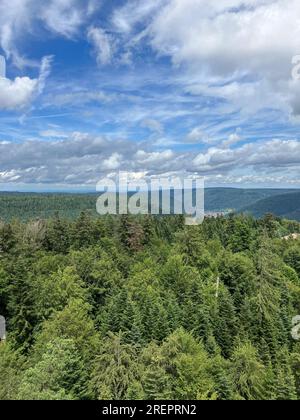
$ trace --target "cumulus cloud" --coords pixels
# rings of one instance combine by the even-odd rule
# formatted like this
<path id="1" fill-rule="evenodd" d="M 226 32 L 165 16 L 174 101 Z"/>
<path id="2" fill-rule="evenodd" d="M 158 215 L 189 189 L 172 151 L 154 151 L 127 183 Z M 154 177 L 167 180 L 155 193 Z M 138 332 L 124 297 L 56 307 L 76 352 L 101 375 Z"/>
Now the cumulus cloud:
<path id="1" fill-rule="evenodd" d="M 256 170 L 270 168 L 276 170 L 283 168 L 295 169 L 300 163 L 300 142 L 296 140 L 281 140 L 275 139 L 270 141 L 259 143 L 248 143 L 242 146 L 235 148 L 227 148 L 215 147 L 209 148 L 206 152 L 198 154 L 193 161 L 193 168 L 202 172 L 219 171 L 232 171 L 241 168 L 246 168 L 251 169 L 256 168 Z"/>
<path id="2" fill-rule="evenodd" d="M 13 110 L 22 108 L 28 105 L 37 89 L 38 83 L 37 79 L 31 79 L 27 77 L 18 77 L 12 81 L 8 79 L 4 78 L 0 79 L 0 110 Z"/>
<path id="3" fill-rule="evenodd" d="M 298 51 L 300 5 L 297 0 L 271 0 L 267 1 L 255 0 L 223 0 L 216 2 L 208 2 L 204 0 L 170 0 L 153 21 L 151 26 L 152 42 L 153 46 L 163 53 L 168 53 L 176 64 L 186 62 L 194 66 L 206 66 L 213 74 L 229 76 L 238 71 L 244 73 L 254 72 L 271 78 L 286 77 L 290 75 L 290 65 L 292 56 Z"/>
<path id="4" fill-rule="evenodd" d="M 14 182 L 16 175 L 19 181 L 36 184 L 39 183 L 68 183 L 72 184 L 81 183 L 96 183 L 99 177 L 108 170 L 117 169 L 121 160 L 122 151 L 128 155 L 132 150 L 132 146 L 129 142 L 121 141 L 111 141 L 103 137 L 92 136 L 87 133 L 75 132 L 71 134 L 62 134 L 60 138 L 58 132 L 50 133 L 47 134 L 56 135 L 54 141 L 36 140 L 30 140 L 20 143 L 10 143 L 6 142 L 0 143 L 0 165 L 2 173 L 0 180 L 7 182 L 11 174 L 10 182 Z M 115 154 L 115 146 L 120 152 Z M 47 135 L 44 131 L 43 135 Z"/>
<path id="5" fill-rule="evenodd" d="M 186 91 L 196 95 L 204 95 L 221 98 L 248 113 L 254 113 L 263 108 L 277 108 L 298 116 L 299 104 L 291 83 L 292 57 L 299 54 L 299 32 L 300 6 L 298 0 L 223 0 L 212 2 L 204 0 L 131 0 L 114 8 L 111 17 L 106 21 L 105 30 L 98 26 L 89 26 L 88 38 L 93 46 L 97 62 L 102 66 L 110 63 L 131 65 L 134 61 L 134 53 L 150 45 L 156 55 L 170 57 L 175 67 L 181 66 L 188 74 L 186 78 Z"/>
<path id="6" fill-rule="evenodd" d="M 204 0 L 137 0 L 129 1 L 113 13 L 112 27 L 133 46 L 147 39 L 154 51 L 163 56 L 169 56 L 175 66 L 182 65 L 184 69 L 189 69 L 192 82 L 186 81 L 189 92 L 223 98 L 240 108 L 254 113 L 263 108 L 279 108 L 298 116 L 299 110 L 299 102 L 294 92 L 294 87 L 291 81 L 292 57 L 299 54 L 299 32 L 300 4 L 298 0 L 222 0 L 211 2 Z"/>
<path id="7" fill-rule="evenodd" d="M 107 170 L 109 171 L 118 169 L 120 167 L 121 163 L 122 156 L 118 153 L 113 153 L 111 156 L 103 161 L 103 170 Z"/>
<path id="8" fill-rule="evenodd" d="M 166 150 L 162 152 L 145 152 L 144 150 L 140 150 L 136 153 L 135 157 L 137 161 L 143 164 L 149 164 L 162 163 L 162 162 L 171 160 L 175 156 L 173 151 L 171 150 Z"/>
<path id="9" fill-rule="evenodd" d="M 42 93 L 45 87 L 46 80 L 50 73 L 52 57 L 44 57 L 41 64 L 40 73 L 38 79 L 32 79 L 28 77 L 16 77 L 13 81 L 5 77 L 0 77 L 0 110 L 16 110 L 21 109 L 27 107 L 36 96 Z"/>
<path id="10" fill-rule="evenodd" d="M 168 150 L 144 149 L 140 144 L 131 142 L 124 139 L 114 140 L 101 136 L 96 136 L 85 133 L 78 132 L 62 134 L 49 132 L 53 135 L 52 141 L 36 140 L 30 140 L 20 143 L 0 142 L 0 165 L 1 169 L 0 182 L 19 182 L 35 184 L 41 183 L 48 184 L 78 184 L 95 185 L 100 178 L 113 172 L 121 170 L 147 174 L 148 176 L 167 173 L 178 174 L 198 173 L 211 179 L 219 177 L 220 181 L 227 179 L 240 180 L 254 176 L 260 177 L 261 181 L 273 178 L 295 180 L 299 178 L 300 152 L 300 142 L 293 140 L 281 140 L 277 139 L 260 142 L 256 144 L 250 143 L 239 145 L 237 135 L 232 135 L 229 139 L 232 144 L 222 145 L 209 148 L 200 153 L 192 151 L 187 152 Z"/>

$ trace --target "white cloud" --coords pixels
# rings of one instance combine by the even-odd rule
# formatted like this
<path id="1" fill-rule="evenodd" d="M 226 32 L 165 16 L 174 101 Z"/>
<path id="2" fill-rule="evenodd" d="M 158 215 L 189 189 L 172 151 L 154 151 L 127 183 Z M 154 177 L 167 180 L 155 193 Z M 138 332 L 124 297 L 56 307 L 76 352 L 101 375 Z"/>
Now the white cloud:
<path id="1" fill-rule="evenodd" d="M 244 187 L 249 187 L 253 188 L 253 186 L 260 187 L 262 188 L 271 186 L 275 188 L 298 188 L 300 184 L 300 178 L 292 178 L 287 175 L 282 175 L 275 174 L 270 176 L 266 173 L 258 175 L 248 174 L 250 175 L 210 175 L 205 177 L 207 185 L 217 186 L 224 185 L 229 186 Z"/>
<path id="2" fill-rule="evenodd" d="M 117 95 L 112 94 L 108 94 L 104 92 L 96 90 L 92 91 L 93 90 L 82 90 L 78 91 L 70 92 L 66 93 L 52 94 L 46 96 L 44 102 L 44 106 L 53 106 L 62 107 L 68 105 L 76 106 L 79 105 L 86 105 L 92 102 L 103 104 L 109 103 L 117 99 Z"/>
<path id="3" fill-rule="evenodd" d="M 6 62 L 5 58 L 1 55 L 0 56 L 0 78 L 5 78 L 6 76 Z"/>
<path id="4" fill-rule="evenodd" d="M 53 89 L 42 101 L 41 108 L 70 106 L 76 127 L 86 127 L 90 122 L 93 132 L 106 130 L 114 139 L 83 133 L 69 133 L 70 128 L 42 126 L 42 118 L 63 116 L 51 108 L 51 115 L 33 115 L 30 136 L 36 131 L 42 137 L 49 137 L 50 141 L 21 141 L 17 143 L 0 142 L 0 163 L 2 178 L 20 179 L 26 182 L 63 183 L 94 182 L 103 171 L 131 170 L 136 173 L 198 171 L 210 177 L 233 178 L 243 181 L 255 171 L 266 180 L 266 172 L 271 180 L 289 176 L 299 179 L 299 143 L 296 139 L 281 140 L 297 130 L 287 122 L 286 113 L 290 114 L 299 123 L 300 109 L 300 82 L 291 80 L 292 56 L 300 53 L 300 2 L 295 0 L 222 0 L 209 2 L 205 0 L 129 0 L 123 7 L 115 6 L 111 16 L 92 18 L 94 12 L 101 2 L 96 0 L 49 0 L 47 7 L 39 0 L 0 0 L 0 45 L 17 65 L 34 64 L 22 56 L 22 37 L 40 35 L 47 37 L 45 29 L 55 35 L 75 39 L 82 37 L 90 42 L 99 66 L 114 64 L 113 76 L 110 68 L 101 70 L 101 80 L 98 72 L 88 71 L 78 84 L 73 79 L 50 85 Z M 0 79 L 0 110 L 17 110 L 28 106 L 45 90 L 45 82 L 50 73 L 51 57 L 43 59 L 39 77 L 33 78 Z M 133 63 L 130 71 L 123 72 L 119 65 Z M 160 61 L 161 56 L 168 56 L 174 65 L 172 70 L 166 60 Z M 266 139 L 252 144 L 245 133 L 252 138 Z M 279 140 L 269 140 L 273 132 L 278 133 Z M 285 113 L 270 112 L 268 108 L 278 108 Z M 26 126 L 23 132 L 17 139 L 24 140 Z M 253 115 L 263 108 L 266 113 Z M 141 127 L 149 129 L 146 137 Z M 139 141 L 123 140 L 127 136 Z M 8 134 L 10 139 L 14 132 L 11 128 Z M 270 122 L 276 119 L 273 129 Z M 63 124 L 70 124 L 69 118 Z M 154 49 L 149 53 L 149 45 Z"/>
<path id="5" fill-rule="evenodd" d="M 294 181 L 299 178 L 300 152 L 300 143 L 296 140 L 273 140 L 256 143 L 248 143 L 231 148 L 228 144 L 226 148 L 222 146 L 211 147 L 201 153 L 166 150 L 158 151 L 154 148 L 147 151 L 141 148 L 140 144 L 124 140 L 112 140 L 108 138 L 94 136 L 87 133 L 75 132 L 71 134 L 61 132 L 61 138 L 56 131 L 52 141 L 30 140 L 19 143 L 0 141 L 0 162 L 2 182 L 19 182 L 35 184 L 41 183 L 48 184 L 90 184 L 95 185 L 101 177 L 117 170 L 123 170 L 138 173 L 146 173 L 150 176 L 163 173 L 186 174 L 197 172 L 210 178 L 228 179 L 245 180 L 254 175 L 262 180 L 274 178 Z"/>
<path id="6" fill-rule="evenodd" d="M 194 94 L 223 98 L 244 113 L 254 113 L 263 108 L 277 108 L 297 116 L 300 111 L 300 106 L 291 83 L 292 57 L 299 54 L 300 16 L 300 4 L 298 0 L 222 0 L 211 2 L 204 0 L 129 0 L 123 5 L 114 9 L 110 22 L 109 33 L 100 28 L 93 28 L 95 49 L 98 63 L 103 64 L 111 63 L 113 55 L 121 57 L 115 63 L 131 64 L 134 53 L 149 43 L 158 55 L 169 56 L 175 66 L 182 66 L 183 72 L 189 70 L 185 79 L 186 91 Z"/>
<path id="7" fill-rule="evenodd" d="M 162 152 L 145 152 L 144 150 L 140 150 L 136 153 L 135 157 L 138 162 L 144 164 L 152 164 L 157 163 L 166 162 L 175 157 L 174 152 L 171 150 L 166 150 Z"/>
<path id="8" fill-rule="evenodd" d="M 50 138 L 57 138 L 59 139 L 68 138 L 68 134 L 65 133 L 61 131 L 58 131 L 54 129 L 47 129 L 49 130 L 44 130 L 39 133 L 39 134 L 41 137 Z"/>
<path id="9" fill-rule="evenodd" d="M 39 78 L 37 79 L 32 79 L 28 77 L 17 77 L 13 80 L 3 77 L 0 78 L 0 109 L 5 110 L 16 110 L 24 108 L 30 105 L 30 104 L 36 96 L 42 93 L 45 87 L 46 80 L 50 73 L 52 57 L 44 57 L 41 64 Z"/>
<path id="10" fill-rule="evenodd" d="M 25 65 L 35 65 L 36 63 L 27 59 L 21 54 L 17 45 L 25 36 L 39 33 L 38 29 L 41 25 L 50 32 L 69 38 L 75 37 L 82 26 L 89 20 L 91 16 L 99 6 L 99 2 L 95 0 L 49 0 L 46 4 L 39 0 L 0 0 L 0 46 L 5 52 L 7 58 L 11 58 L 17 66 L 22 67 Z"/>
<path id="11" fill-rule="evenodd" d="M 246 72 L 252 71 L 271 77 L 286 76 L 286 70 L 290 76 L 291 58 L 298 50 L 300 5 L 298 0 L 271 0 L 267 1 L 255 0 L 223 0 L 216 2 L 208 2 L 204 0 L 170 0 L 166 7 L 162 9 L 151 25 L 152 41 L 154 47 L 163 53 L 170 54 L 175 64 L 186 63 L 202 67 L 206 66 L 212 72 L 218 75 L 232 75 L 235 71 Z"/>
<path id="12" fill-rule="evenodd" d="M 75 35 L 78 29 L 83 23 L 86 17 L 86 11 L 82 9 L 79 1 L 73 0 L 51 0 L 47 5 L 47 7 L 42 7 L 40 10 L 40 17 L 44 22 L 46 26 L 52 31 L 60 34 L 66 37 L 71 38 Z"/>
<path id="13" fill-rule="evenodd" d="M 36 14 L 32 7 L 34 3 L 33 0 L 0 0 L 0 46 L 5 53 L 7 59 L 11 59 L 17 67 L 23 67 L 26 65 L 32 65 L 37 64 L 32 61 L 25 58 L 19 51 L 17 45 L 17 41 L 22 40 L 25 34 L 27 34 L 31 32 L 33 17 L 36 17 Z"/>
<path id="14" fill-rule="evenodd" d="M 158 134 L 162 134 L 164 132 L 164 128 L 162 123 L 160 121 L 153 119 L 146 119 L 142 121 L 141 126 L 145 128 L 147 128 L 151 131 Z"/>
<path id="15" fill-rule="evenodd" d="M 112 21 L 113 27 L 115 31 L 124 34 L 130 34 L 138 23 L 149 20 L 149 16 L 151 18 L 158 9 L 168 2 L 165 0 L 130 0 L 123 6 L 115 9 L 112 17 Z"/>
<path id="16" fill-rule="evenodd" d="M 31 79 L 27 77 L 18 77 L 13 81 L 4 78 L 0 79 L 0 110 L 13 110 L 22 108 L 28 105 L 37 89 L 38 83 L 37 79 Z"/>
<path id="17" fill-rule="evenodd" d="M 293 89 L 290 84 L 292 67 L 291 60 L 294 55 L 299 54 L 300 16 L 300 2 L 296 0 L 223 0 L 208 2 L 204 0 L 169 0 L 153 17 L 147 31 L 152 47 L 162 55 L 170 56 L 174 64 L 188 67 L 190 74 L 198 77 L 198 81 L 190 89 L 200 94 L 205 92 L 207 95 L 221 97 L 249 112 L 268 107 L 285 109 L 289 107 L 295 115 L 299 112 L 299 107 L 293 95 Z"/>
<path id="18" fill-rule="evenodd" d="M 189 133 L 186 139 L 186 143 L 192 143 L 190 144 L 197 143 L 210 143 L 211 141 L 208 135 L 204 133 L 201 127 L 194 127 Z"/>
<path id="19" fill-rule="evenodd" d="M 88 38 L 89 42 L 93 45 L 94 51 L 96 55 L 96 60 L 99 65 L 106 65 L 111 64 L 113 57 L 114 46 L 114 42 L 111 36 L 105 32 L 102 28 L 98 27 L 90 27 L 88 31 Z"/>
<path id="20" fill-rule="evenodd" d="M 241 135 L 237 132 L 232 134 L 231 134 L 228 139 L 222 142 L 222 146 L 227 147 L 229 147 L 238 143 L 241 141 L 242 141 L 242 139 Z"/>
<path id="21" fill-rule="evenodd" d="M 258 143 L 248 143 L 236 149 L 215 147 L 210 148 L 205 152 L 198 154 L 193 161 L 193 168 L 202 172 L 220 171 L 220 173 L 234 170 L 241 168 L 253 169 L 253 167 L 258 168 L 271 169 L 276 170 L 287 167 L 291 170 L 296 169 L 300 162 L 300 142 L 296 140 L 274 140 Z"/>
<path id="22" fill-rule="evenodd" d="M 46 56 L 44 57 L 43 57 L 40 68 L 40 72 L 38 80 L 38 92 L 39 94 L 43 93 L 46 83 L 47 78 L 50 76 L 51 70 L 51 66 L 53 58 L 52 56 Z"/>
<path id="23" fill-rule="evenodd" d="M 188 82 L 187 83 L 185 88 L 186 92 L 196 96 L 201 95 L 218 98 L 226 100 L 229 104 L 233 105 L 244 115 L 248 115 L 255 114 L 259 109 L 274 108 L 284 110 L 288 113 L 291 102 L 288 97 L 292 91 L 289 86 L 290 81 L 278 81 L 277 89 L 272 82 L 265 79 L 252 81 L 253 82 L 238 80 L 228 82 L 220 77 L 211 82 L 209 80 Z"/>
<path id="24" fill-rule="evenodd" d="M 118 153 L 113 153 L 109 158 L 104 160 L 103 163 L 102 168 L 103 166 L 103 170 L 115 170 L 119 168 L 121 164 L 121 162 L 122 156 Z"/>

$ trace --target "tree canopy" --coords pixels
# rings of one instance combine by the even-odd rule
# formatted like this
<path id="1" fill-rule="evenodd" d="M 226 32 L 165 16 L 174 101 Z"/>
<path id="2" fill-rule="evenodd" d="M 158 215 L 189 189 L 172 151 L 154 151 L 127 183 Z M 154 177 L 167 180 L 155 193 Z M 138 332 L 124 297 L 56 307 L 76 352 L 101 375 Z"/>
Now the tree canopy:
<path id="1" fill-rule="evenodd" d="M 291 334 L 293 317 L 300 314 L 300 238 L 283 239 L 293 233 L 300 233 L 300 223 L 278 219 L 269 215 L 259 220 L 243 215 L 205 219 L 201 226 L 185 226 L 182 217 L 106 216 L 95 218 L 83 212 L 75 221 L 65 220 L 56 215 L 48 220 L 0 222 L 0 312 L 7 320 L 7 340 L 0 343 L 0 400 L 10 399 L 61 400 L 134 399 L 157 400 L 161 399 L 204 400 L 294 400 L 300 398 L 300 347 Z"/>

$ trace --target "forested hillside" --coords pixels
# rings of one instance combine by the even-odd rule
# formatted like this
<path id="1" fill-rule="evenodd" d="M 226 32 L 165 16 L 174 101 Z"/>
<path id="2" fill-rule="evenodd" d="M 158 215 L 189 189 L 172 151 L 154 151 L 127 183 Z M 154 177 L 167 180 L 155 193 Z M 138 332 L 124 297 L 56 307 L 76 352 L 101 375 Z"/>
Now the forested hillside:
<path id="1" fill-rule="evenodd" d="M 300 221 L 300 190 L 295 192 L 287 193 L 274 196 L 270 196 L 259 201 L 253 204 L 248 205 L 241 210 L 244 212 L 251 213 L 255 217 L 261 217 L 267 213 L 271 213 L 275 214 L 280 217 L 296 220 Z"/>
<path id="2" fill-rule="evenodd" d="M 267 189 L 228 188 L 207 188 L 205 191 L 205 206 L 208 211 L 213 210 L 224 210 L 229 209 L 238 212 L 249 206 L 254 206 L 262 200 L 270 198 L 275 200 L 272 202 L 276 204 L 276 196 L 279 196 L 290 193 L 297 192 L 297 190 L 279 189 Z M 273 211 L 276 215 L 276 205 L 273 205 Z M 267 213 L 266 212 L 262 214 L 262 216 Z"/>
<path id="3" fill-rule="evenodd" d="M 300 190 L 269 189 L 246 189 L 224 188 L 207 188 L 205 191 L 205 210 L 208 212 L 249 212 L 254 215 L 260 217 L 267 213 L 272 213 L 279 216 L 300 221 Z M 63 193 L 0 193 L 0 219 L 9 221 L 15 218 L 25 221 L 35 218 L 41 218 L 46 219 L 54 217 L 57 212 L 61 217 L 75 220 L 82 211 L 89 211 L 92 216 L 97 217 L 96 208 L 96 202 L 99 194 L 94 193 L 85 194 Z M 297 199 L 289 199 L 287 195 L 292 196 L 293 193 Z"/>
<path id="4" fill-rule="evenodd" d="M 292 318 L 300 313 L 300 241 L 281 239 L 290 233 L 300 232 L 300 224 L 281 220 L 268 216 L 258 221 L 242 216 L 206 220 L 200 227 L 185 227 L 182 217 L 151 218 L 109 217 L 95 219 L 84 213 L 74 222 L 62 220 L 58 216 L 47 221 L 0 223 L 0 314 L 7 318 L 8 339 L 0 344 L 0 399 L 52 399 L 121 399 L 291 400 L 300 399 L 300 344 L 291 337 Z"/>
<path id="5" fill-rule="evenodd" d="M 97 216 L 96 209 L 97 194 L 84 194 L 48 193 L 0 193 L 0 219 L 7 221 L 9 221 L 15 218 L 25 221 L 35 218 L 40 218 L 47 219 L 53 217 L 58 213 L 62 217 L 70 219 L 74 219 L 78 217 L 82 211 L 89 211 L 93 216 Z"/>

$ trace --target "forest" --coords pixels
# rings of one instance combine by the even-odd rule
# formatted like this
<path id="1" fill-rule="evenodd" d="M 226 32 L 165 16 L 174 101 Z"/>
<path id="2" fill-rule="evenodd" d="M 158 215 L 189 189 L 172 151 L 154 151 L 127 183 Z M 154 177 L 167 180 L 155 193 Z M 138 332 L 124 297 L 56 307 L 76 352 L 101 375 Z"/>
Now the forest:
<path id="1" fill-rule="evenodd" d="M 96 218 L 84 211 L 74 220 L 62 218 L 57 214 L 48 219 L 23 222 L 18 219 L 0 222 L 0 314 L 7 320 L 7 338 L 0 343 L 0 400 L 300 400 L 300 342 L 291 335 L 293 318 L 300 314 L 300 239 L 293 233 L 300 233 L 300 223 L 267 215 L 260 219 L 244 215 L 208 218 L 200 226 L 185 226 L 182 216 L 155 217 L 151 216 L 108 216 Z"/>
<path id="2" fill-rule="evenodd" d="M 279 217 L 287 219 L 300 221 L 300 190 L 281 189 L 213 188 L 205 188 L 205 211 L 209 213 L 211 212 L 238 213 L 250 214 L 257 218 L 261 218 L 266 214 L 271 213 Z M 52 218 L 58 213 L 62 218 L 73 219 L 78 218 L 83 211 L 88 212 L 94 217 L 98 216 L 95 203 L 99 194 L 93 193 L 40 193 L 0 192 L 0 218 L 4 221 L 9 221 L 15 218 L 25 221 L 29 221 L 33 219 L 47 219 Z"/>

